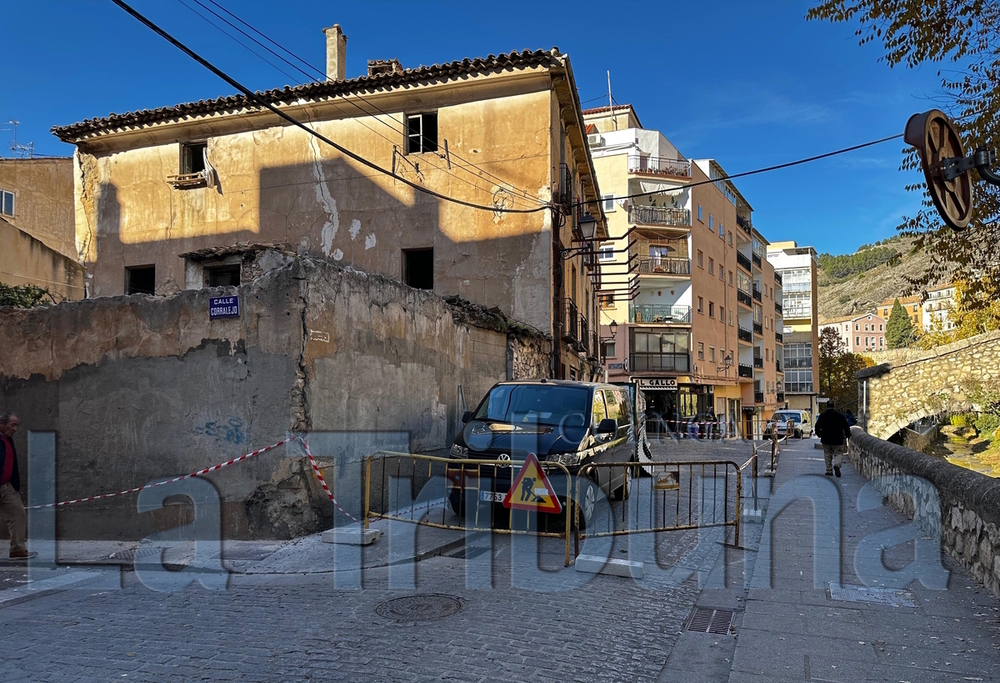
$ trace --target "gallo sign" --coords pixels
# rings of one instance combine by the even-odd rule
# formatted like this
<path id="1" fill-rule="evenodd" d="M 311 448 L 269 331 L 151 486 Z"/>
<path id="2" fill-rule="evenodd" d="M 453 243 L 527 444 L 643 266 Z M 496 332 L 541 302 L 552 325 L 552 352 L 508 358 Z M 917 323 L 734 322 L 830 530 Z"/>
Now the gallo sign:
<path id="1" fill-rule="evenodd" d="M 676 378 L 638 378 L 638 384 L 640 389 L 646 389 L 677 390 L 677 382 Z"/>

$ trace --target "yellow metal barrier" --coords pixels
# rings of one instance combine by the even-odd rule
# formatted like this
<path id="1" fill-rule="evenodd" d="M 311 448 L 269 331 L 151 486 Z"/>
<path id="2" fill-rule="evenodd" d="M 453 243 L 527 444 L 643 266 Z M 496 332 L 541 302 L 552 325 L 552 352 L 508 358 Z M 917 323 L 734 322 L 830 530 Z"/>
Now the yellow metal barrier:
<path id="1" fill-rule="evenodd" d="M 366 458 L 363 477 L 364 523 L 367 530 L 370 519 L 384 519 L 407 522 L 442 529 L 466 531 L 484 531 L 514 534 L 534 534 L 540 536 L 565 539 L 565 566 L 570 564 L 570 546 L 573 499 L 573 478 L 563 464 L 541 461 L 539 465 L 548 477 L 550 473 L 564 475 L 565 495 L 561 496 L 563 487 L 551 482 L 561 500 L 564 529 L 560 532 L 543 531 L 542 519 L 537 517 L 534 531 L 528 523 L 524 529 L 514 527 L 514 515 L 510 514 L 506 528 L 494 526 L 492 513 L 488 525 L 483 526 L 480 516 L 484 502 L 496 506 L 502 502 L 524 461 L 461 459 L 384 451 L 377 451 Z M 423 503 L 416 502 L 403 509 L 387 510 L 388 476 L 399 478 L 412 477 L 412 487 L 420 492 Z M 439 496 L 427 486 L 437 476 L 443 476 L 444 484 Z M 465 512 L 468 503 L 475 503 L 475 512 L 469 520 Z M 379 500 L 372 499 L 373 484 L 378 484 Z M 487 488 L 482 485 L 485 480 L 491 482 Z M 377 502 L 377 511 L 372 505 Z"/>
<path id="2" fill-rule="evenodd" d="M 698 461 L 592 463 L 581 468 L 576 479 L 575 555 L 579 555 L 581 538 L 732 526 L 734 530 L 734 545 L 739 546 L 742 486 L 741 467 L 734 461 Z M 610 488 L 610 482 L 625 481 L 618 493 L 624 502 L 610 507 L 606 520 L 598 521 L 594 509 L 588 510 L 595 487 Z M 733 478 L 735 482 L 735 496 L 731 501 L 729 491 Z M 639 496 L 640 500 L 628 502 L 630 495 Z M 704 484 L 709 481 L 713 484 L 709 491 Z M 709 519 L 703 518 L 702 513 L 711 514 Z M 697 489 L 695 480 L 700 475 Z M 629 491 L 629 480 L 634 483 Z M 649 477 L 641 477 L 644 471 Z"/>

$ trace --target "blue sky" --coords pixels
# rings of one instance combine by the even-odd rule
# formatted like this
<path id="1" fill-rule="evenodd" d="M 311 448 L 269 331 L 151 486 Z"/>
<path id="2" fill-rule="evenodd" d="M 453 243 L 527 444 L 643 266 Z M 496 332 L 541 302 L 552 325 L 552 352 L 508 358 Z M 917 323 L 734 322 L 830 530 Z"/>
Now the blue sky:
<path id="1" fill-rule="evenodd" d="M 608 69 L 616 102 L 634 104 L 645 127 L 661 130 L 688 158 L 715 157 L 730 174 L 776 164 L 902 132 L 909 115 L 930 108 L 939 86 L 935 68 L 891 70 L 879 61 L 878 45 L 858 46 L 853 25 L 805 22 L 809 2 L 772 0 L 763 1 L 570 3 L 324 2 L 308 0 L 218 0 L 220 3 L 321 69 L 325 61 L 322 28 L 339 22 L 348 36 L 348 78 L 365 73 L 367 59 L 396 57 L 409 67 L 526 48 L 558 47 L 570 55 L 581 98 L 589 108 L 606 102 Z M 69 155 L 73 150 L 50 135 L 49 128 L 107 114 L 179 103 L 231 93 L 232 89 L 106 0 L 38 0 L 7 5 L 0 32 L 7 58 L 0 104 L 0 121 L 19 120 L 18 142 L 33 142 L 37 153 Z M 919 176 L 898 172 L 904 142 L 900 140 L 819 162 L 736 181 L 755 209 L 754 223 L 770 240 L 791 239 L 834 254 L 892 235 L 902 215 L 916 211 L 920 197 L 903 189 Z M 133 5 L 244 83 L 257 89 L 284 86 L 290 79 L 245 50 L 175 0 L 134 0 Z M 11 126 L 0 122 L 0 154 L 10 155 Z"/>

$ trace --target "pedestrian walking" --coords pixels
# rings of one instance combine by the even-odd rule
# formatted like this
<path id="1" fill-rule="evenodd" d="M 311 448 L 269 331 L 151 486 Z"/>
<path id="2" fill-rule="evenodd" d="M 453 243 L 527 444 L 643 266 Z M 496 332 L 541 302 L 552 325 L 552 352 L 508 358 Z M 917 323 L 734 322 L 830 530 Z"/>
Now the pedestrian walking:
<path id="1" fill-rule="evenodd" d="M 851 410 L 847 409 L 845 412 L 845 418 L 847 421 L 849 426 L 856 426 L 857 421 Z"/>
<path id="2" fill-rule="evenodd" d="M 841 477 L 841 466 L 847 443 L 850 438 L 850 427 L 845 417 L 836 409 L 833 401 L 828 401 L 826 410 L 818 417 L 815 426 L 815 432 L 820 438 L 823 448 L 827 476 L 834 475 Z"/>
<path id="3" fill-rule="evenodd" d="M 10 538 L 10 547 L 9 558 L 14 559 L 25 559 L 36 556 L 38 553 L 29 553 L 25 545 L 27 532 L 26 523 L 26 512 L 20 497 L 20 483 L 16 451 L 13 442 L 13 438 L 19 426 L 20 420 L 16 414 L 9 410 L 0 414 L 0 442 L 2 458 L 0 462 L 0 520 L 6 522 Z"/>

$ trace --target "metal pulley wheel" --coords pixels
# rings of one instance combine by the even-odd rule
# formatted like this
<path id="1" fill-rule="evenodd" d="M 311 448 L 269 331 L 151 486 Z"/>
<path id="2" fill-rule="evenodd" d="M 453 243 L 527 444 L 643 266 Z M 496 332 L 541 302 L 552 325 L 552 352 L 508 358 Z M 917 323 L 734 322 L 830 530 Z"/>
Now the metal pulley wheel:
<path id="1" fill-rule="evenodd" d="M 928 190 L 937 209 L 945 222 L 955 230 L 964 230 L 969 224 L 972 214 L 972 179 L 970 173 L 961 173 L 952 178 L 945 176 L 943 160 L 965 159 L 965 152 L 961 138 L 953 124 L 943 112 L 935 109 L 921 114 L 914 114 L 907 123 L 904 138 L 907 143 L 917 148 Z"/>

